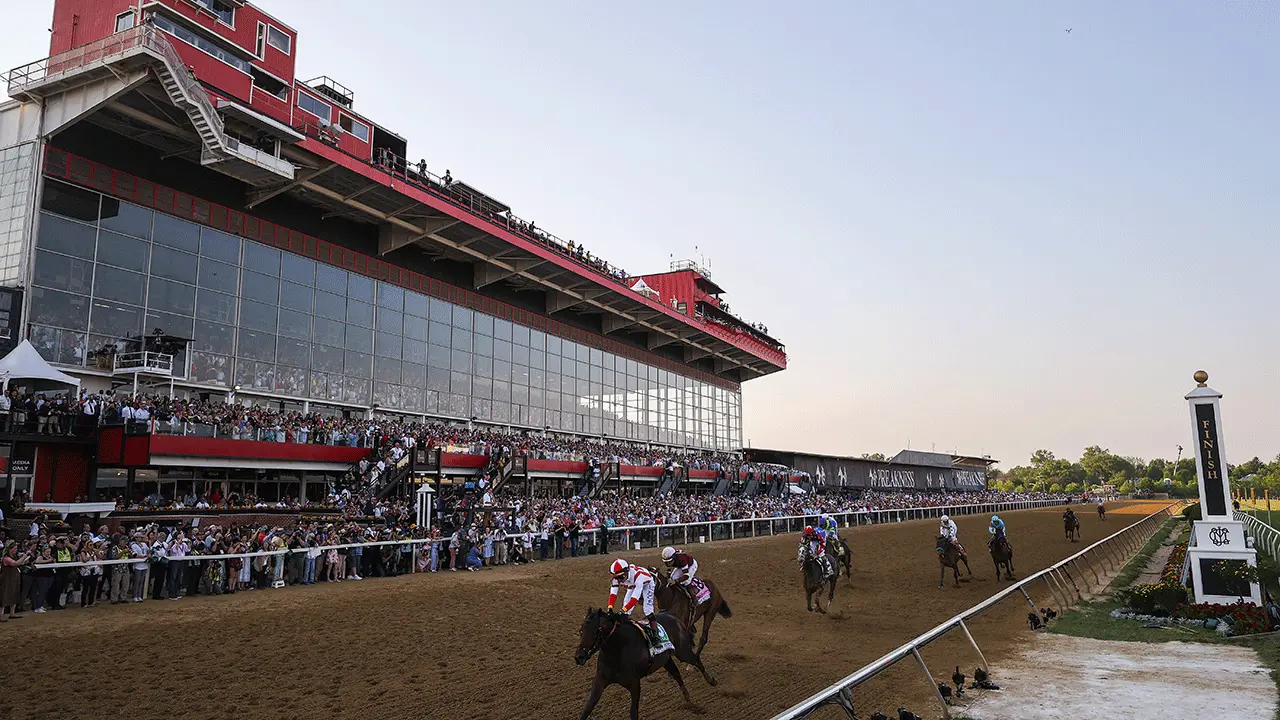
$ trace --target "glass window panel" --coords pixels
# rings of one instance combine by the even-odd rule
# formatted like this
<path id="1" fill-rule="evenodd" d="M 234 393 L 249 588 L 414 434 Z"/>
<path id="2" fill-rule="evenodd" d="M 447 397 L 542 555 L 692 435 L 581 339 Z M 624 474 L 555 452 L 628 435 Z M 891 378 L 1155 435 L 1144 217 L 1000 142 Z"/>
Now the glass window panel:
<path id="1" fill-rule="evenodd" d="M 199 289 L 197 293 L 197 311 L 196 316 L 201 319 L 224 323 L 234 323 L 236 315 L 236 297 L 203 289 Z"/>
<path id="2" fill-rule="evenodd" d="M 237 237 L 206 227 L 201 227 L 200 255 L 238 266 L 240 262 L 240 252 L 241 240 Z"/>
<path id="3" fill-rule="evenodd" d="M 530 368 L 529 383 L 531 387 L 542 388 L 545 384 L 545 371 L 535 368 Z"/>
<path id="4" fill-rule="evenodd" d="M 509 341 L 496 340 L 494 344 L 494 359 L 502 361 L 509 361 L 512 359 L 513 347 Z"/>
<path id="5" fill-rule="evenodd" d="M 493 382 L 493 397 L 495 401 L 510 402 L 511 398 L 511 386 L 509 382 L 496 379 Z"/>
<path id="6" fill-rule="evenodd" d="M 336 347 L 316 344 L 312 346 L 312 368 L 327 373 L 341 373 L 343 369 L 344 351 Z"/>
<path id="7" fill-rule="evenodd" d="M 300 340 L 308 340 L 312 337 L 311 316 L 306 314 L 284 309 L 279 311 L 279 335 Z"/>
<path id="8" fill-rule="evenodd" d="M 270 333 L 245 329 L 240 329 L 237 350 L 238 357 L 271 362 L 275 360 L 276 335 Z"/>
<path id="9" fill-rule="evenodd" d="M 390 333 L 399 336 L 403 334 L 405 316 L 400 312 L 379 307 L 377 311 L 377 320 L 376 329 L 381 332 Z"/>
<path id="10" fill-rule="evenodd" d="M 529 349 L 523 345 L 516 344 L 513 348 L 512 359 L 513 363 L 527 365 L 529 361 Z"/>
<path id="11" fill-rule="evenodd" d="M 460 306 L 454 306 L 452 310 L 452 325 L 456 328 L 462 328 L 468 330 L 472 329 L 472 321 L 475 313 L 470 309 Z"/>
<path id="12" fill-rule="evenodd" d="M 404 307 L 405 290 L 397 286 L 383 282 L 378 282 L 378 300 L 377 304 L 381 307 L 390 310 L 401 311 Z"/>
<path id="13" fill-rule="evenodd" d="M 434 391 L 448 392 L 449 384 L 449 371 L 445 369 L 433 367 L 428 367 L 427 388 Z"/>
<path id="14" fill-rule="evenodd" d="M 315 315 L 338 320 L 345 320 L 346 316 L 346 301 L 345 297 L 322 291 L 315 292 Z"/>
<path id="15" fill-rule="evenodd" d="M 110 301 L 95 299 L 92 304 L 89 328 L 90 332 L 106 336 L 123 338 L 137 336 L 141 332 L 144 313 L 143 308 Z"/>
<path id="16" fill-rule="evenodd" d="M 388 408 L 398 406 L 395 399 L 398 395 L 398 387 L 386 382 L 375 381 L 373 385 L 373 403 L 380 407 Z"/>
<path id="17" fill-rule="evenodd" d="M 313 320 L 313 333 L 312 338 L 316 342 L 338 347 L 342 347 L 345 342 L 346 327 L 344 323 L 316 316 Z"/>
<path id="18" fill-rule="evenodd" d="M 529 363 L 531 367 L 540 370 L 545 369 L 546 361 L 546 355 L 544 352 L 536 350 L 531 350 L 530 352 Z"/>
<path id="19" fill-rule="evenodd" d="M 589 376 L 590 369 L 588 364 L 583 361 L 577 361 L 575 364 L 575 376 L 580 379 L 587 379 Z M 566 366 L 566 375 L 569 369 Z"/>
<path id="20" fill-rule="evenodd" d="M 79 294 L 89 294 L 92 281 L 92 263 L 88 260 L 61 255 L 40 250 L 36 252 L 35 275 L 35 283 L 47 287 Z"/>
<path id="21" fill-rule="evenodd" d="M 158 246 L 153 248 L 151 263 L 151 274 L 157 276 L 185 283 L 195 285 L 197 278 L 197 256 Z"/>
<path id="22" fill-rule="evenodd" d="M 31 325 L 28 339 L 46 361 L 83 367 L 88 357 L 88 337 L 87 333 Z"/>
<path id="23" fill-rule="evenodd" d="M 515 344 L 527 347 L 529 345 L 530 337 L 530 328 L 522 325 L 513 325 L 512 339 Z"/>
<path id="24" fill-rule="evenodd" d="M 428 317 L 437 321 L 449 324 L 451 320 L 452 310 L 452 305 L 448 303 L 430 296 L 428 299 L 429 305 L 429 313 Z"/>
<path id="25" fill-rule="evenodd" d="M 495 379 L 510 380 L 511 376 L 511 365 L 509 362 L 500 360 L 494 360 L 494 366 L 493 375 Z"/>
<path id="26" fill-rule="evenodd" d="M 278 363 L 295 367 L 304 368 L 309 366 L 311 344 L 309 342 L 288 338 L 280 338 L 278 342 L 277 355 Z"/>
<path id="27" fill-rule="evenodd" d="M 472 332 L 468 330 L 460 328 L 454 328 L 452 332 L 452 347 L 455 351 L 462 350 L 460 351 L 470 352 L 472 348 Z"/>
<path id="28" fill-rule="evenodd" d="M 471 392 L 471 375 L 461 372 L 451 372 L 450 377 L 450 391 L 457 394 L 469 396 Z"/>
<path id="29" fill-rule="evenodd" d="M 427 374 L 427 369 L 425 365 L 416 363 L 404 362 L 402 368 L 402 381 L 408 388 L 413 389 L 419 392 L 426 386 Z"/>
<path id="30" fill-rule="evenodd" d="M 475 417 L 480 420 L 487 420 L 491 419 L 492 413 L 492 401 L 472 395 L 472 412 Z"/>
<path id="31" fill-rule="evenodd" d="M 593 366 L 603 366 L 603 353 L 600 349 L 590 348 L 589 352 L 590 356 L 589 361 Z"/>
<path id="32" fill-rule="evenodd" d="M 315 286 L 316 263 L 312 260 L 290 253 L 284 253 L 282 258 L 281 273 L 283 279 L 309 287 Z"/>
<path id="33" fill-rule="evenodd" d="M 511 322 L 499 318 L 495 318 L 494 325 L 494 338 L 500 340 L 511 341 L 512 337 L 512 330 L 513 326 Z"/>
<path id="34" fill-rule="evenodd" d="M 149 308 L 158 310 L 188 314 L 194 314 L 196 289 L 189 285 L 185 285 L 153 276 L 149 283 L 147 298 L 147 304 Z"/>
<path id="35" fill-rule="evenodd" d="M 345 297 L 347 293 L 347 272 L 338 268 L 321 263 L 316 265 L 316 285 L 318 289 L 334 293 Z"/>
<path id="36" fill-rule="evenodd" d="M 547 392 L 545 395 L 545 403 L 547 408 L 551 410 L 560 410 L 561 396 L 558 392 Z"/>
<path id="37" fill-rule="evenodd" d="M 313 304 L 313 289 L 290 282 L 285 282 L 280 284 L 280 306 L 286 308 L 300 312 L 311 313 Z"/>
<path id="38" fill-rule="evenodd" d="M 492 336 L 494 331 L 494 317 L 478 312 L 474 313 L 474 331 L 480 335 Z"/>
<path id="39" fill-rule="evenodd" d="M 591 349 L 587 346 L 581 345 L 575 343 L 574 346 L 577 360 L 583 362 L 589 362 Z M 568 354 L 566 351 L 566 357 Z"/>
<path id="40" fill-rule="evenodd" d="M 236 294 L 239 286 L 239 270 L 231 265 L 203 258 L 200 261 L 198 286 L 232 294 Z"/>
<path id="41" fill-rule="evenodd" d="M 431 321 L 429 324 L 429 341 L 434 344 L 450 348 L 452 329 L 447 325 L 439 322 Z"/>
<path id="42" fill-rule="evenodd" d="M 348 273 L 348 289 L 347 293 L 350 298 L 372 304 L 374 301 L 374 290 L 375 284 L 373 279 L 368 277 L 352 273 Z"/>
<path id="43" fill-rule="evenodd" d="M 146 280 L 144 275 L 106 266 L 98 265 L 95 271 L 94 297 L 135 305 L 142 305 L 145 294 L 145 284 Z"/>
<path id="44" fill-rule="evenodd" d="M 350 324 L 357 324 L 365 328 L 373 329 L 374 315 L 373 305 L 353 300 L 349 300 L 347 304 L 346 320 Z"/>
<path id="45" fill-rule="evenodd" d="M 97 232 L 97 228 L 48 214 L 41 214 L 38 244 L 41 248 L 86 259 L 93 259 Z"/>
<path id="46" fill-rule="evenodd" d="M 452 354 L 451 368 L 456 371 L 469 373 L 471 371 L 472 355 L 466 352 L 453 349 Z"/>
<path id="47" fill-rule="evenodd" d="M 102 199 L 100 227 L 118 232 L 123 234 L 145 239 L 151 239 L 153 217 L 155 213 L 151 210 L 106 196 Z"/>
<path id="48" fill-rule="evenodd" d="M 477 353 L 473 357 L 473 371 L 475 375 L 483 377 L 492 377 L 493 373 L 493 365 L 494 361 L 491 357 Z"/>
<path id="49" fill-rule="evenodd" d="M 527 386 L 517 385 L 512 385 L 512 402 L 518 405 L 527 405 L 529 402 L 529 390 Z"/>
<path id="50" fill-rule="evenodd" d="M 193 253 L 197 252 L 199 248 L 200 226 L 193 223 L 157 212 L 154 221 L 153 239 L 155 243 L 172 247 Z"/>
<path id="51" fill-rule="evenodd" d="M 591 366 L 589 370 L 589 379 L 594 383 L 601 383 L 603 380 L 603 372 L 601 368 L 596 366 Z"/>
<path id="52" fill-rule="evenodd" d="M 251 241 L 244 241 L 244 257 L 243 266 L 247 269 L 274 277 L 280 277 L 282 251 Z"/>
<path id="53" fill-rule="evenodd" d="M 235 336 L 234 328 L 224 325 L 201 320 L 196 322 L 193 345 L 194 349 L 204 351 L 220 351 L 229 353 L 234 344 Z"/>
<path id="54" fill-rule="evenodd" d="M 101 196 L 97 193 L 67 184 L 51 180 L 46 180 L 42 197 L 42 209 L 94 224 L 98 221 Z"/>
<path id="55" fill-rule="evenodd" d="M 279 393 L 296 396 L 305 396 L 308 388 L 308 373 L 305 369 L 285 366 L 277 366 L 275 370 L 275 391 Z"/>
<path id="56" fill-rule="evenodd" d="M 511 407 L 509 403 L 501 402 L 495 400 L 492 405 L 492 419 L 494 422 L 505 423 L 511 421 Z"/>
<path id="57" fill-rule="evenodd" d="M 192 317 L 173 314 L 150 309 L 145 313 L 144 328 L 145 332 L 153 334 L 156 329 L 161 330 L 164 334 L 173 335 L 183 338 L 193 338 L 194 319 Z"/>
<path id="58" fill-rule="evenodd" d="M 236 379 L 237 383 L 249 389 L 270 390 L 274 387 L 274 365 L 270 363 L 243 359 L 236 361 Z"/>
<path id="59" fill-rule="evenodd" d="M 406 339 L 403 341 L 402 356 L 405 361 L 422 364 L 426 364 L 427 350 L 427 344 L 423 342 L 415 340 Z"/>
<path id="60" fill-rule="evenodd" d="M 421 318 L 411 315 L 407 315 L 403 326 L 405 338 L 426 342 L 428 338 L 428 322 Z"/>
<path id="61" fill-rule="evenodd" d="M 277 326 L 277 318 L 278 310 L 276 306 L 246 300 L 241 303 L 239 322 L 240 327 L 275 333 Z"/>
<path id="62" fill-rule="evenodd" d="M 346 327 L 346 333 L 344 347 L 348 350 L 357 351 L 363 353 L 372 353 L 373 349 L 373 331 L 371 327 L 365 327 L 348 324 Z"/>
<path id="63" fill-rule="evenodd" d="M 422 294 L 406 290 L 404 306 L 404 311 L 408 314 L 421 318 L 426 318 L 429 316 L 428 305 L 428 298 Z"/>
<path id="64" fill-rule="evenodd" d="M 343 401 L 345 396 L 344 387 L 345 389 L 345 382 L 343 376 L 336 374 L 331 374 L 330 377 L 328 399 L 336 401 Z"/>
<path id="65" fill-rule="evenodd" d="M 546 348 L 549 355 L 562 355 L 562 342 L 561 338 L 549 334 L 546 339 Z"/>
<path id="66" fill-rule="evenodd" d="M 478 355 L 483 355 L 491 358 L 493 354 L 493 348 L 494 342 L 492 338 L 484 335 L 478 334 L 474 336 L 474 352 Z"/>
<path id="67" fill-rule="evenodd" d="M 401 375 L 401 360 L 382 357 L 374 357 L 374 379 L 389 383 L 398 383 Z"/>
<path id="68" fill-rule="evenodd" d="M 372 369 L 372 356 L 366 353 L 347 350 L 345 354 L 344 367 L 344 373 L 350 377 L 357 377 L 367 379 L 370 377 Z"/>
<path id="69" fill-rule="evenodd" d="M 488 399 L 492 398 L 493 384 L 492 379 L 483 377 L 473 377 L 472 393 L 474 397 Z"/>
<path id="70" fill-rule="evenodd" d="M 539 388 L 529 388 L 529 399 L 528 404 L 533 407 L 540 408 L 545 404 L 545 392 Z"/>
<path id="71" fill-rule="evenodd" d="M 230 373 L 230 362 L 227 356 L 204 352 L 191 352 L 191 367 L 190 378 L 195 382 L 220 385 L 224 386 L 229 385 Z"/>
<path id="72" fill-rule="evenodd" d="M 37 323 L 83 331 L 88 327 L 89 301 L 87 297 L 37 287 L 32 289 L 31 300 L 31 321 Z"/>
<path id="73" fill-rule="evenodd" d="M 546 386 L 549 391 L 554 391 L 559 392 L 562 387 L 562 377 L 557 372 L 555 374 L 548 372 L 546 379 Z"/>
<path id="74" fill-rule="evenodd" d="M 398 359 L 402 356 L 403 337 L 384 332 L 377 332 L 375 336 L 375 351 L 377 355 L 387 358 L 393 358 Z M 398 378 L 395 380 L 388 380 L 388 382 L 397 382 Z"/>
<path id="75" fill-rule="evenodd" d="M 246 270 L 242 276 L 242 297 L 249 300 L 253 300 L 277 306 L 279 299 L 279 283 L 278 279 Z"/>
<path id="76" fill-rule="evenodd" d="M 524 385 L 528 385 L 530 375 L 528 367 L 523 365 L 513 365 L 512 368 L 513 373 L 512 378 L 513 382 Z"/>
<path id="77" fill-rule="evenodd" d="M 562 360 L 560 356 L 556 355 L 548 354 L 547 359 L 547 369 L 549 375 L 553 373 L 558 374 L 562 372 Z"/>
<path id="78" fill-rule="evenodd" d="M 429 366 L 439 368 L 449 368 L 451 359 L 451 351 L 447 348 L 432 344 L 428 346 L 428 356 L 427 361 Z"/>
<path id="79" fill-rule="evenodd" d="M 136 271 L 143 272 L 147 271 L 150 244 L 146 241 L 106 231 L 100 231 L 98 239 L 97 262 Z"/>
<path id="80" fill-rule="evenodd" d="M 546 338 L 546 334 L 537 330 L 530 329 L 530 336 L 529 345 L 533 350 L 538 351 L 545 350 Z"/>

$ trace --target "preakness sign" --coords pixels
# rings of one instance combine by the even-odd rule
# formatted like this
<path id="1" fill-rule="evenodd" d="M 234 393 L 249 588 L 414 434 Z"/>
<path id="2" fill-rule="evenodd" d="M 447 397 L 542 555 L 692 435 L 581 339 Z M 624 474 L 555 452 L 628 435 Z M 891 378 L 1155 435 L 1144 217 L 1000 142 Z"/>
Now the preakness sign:
<path id="1" fill-rule="evenodd" d="M 978 491 L 986 489 L 986 475 L 983 469 L 933 467 L 864 460 L 838 459 L 796 454 L 794 467 L 809 474 L 815 484 L 819 486 L 884 489 L 927 490 L 944 489 Z"/>

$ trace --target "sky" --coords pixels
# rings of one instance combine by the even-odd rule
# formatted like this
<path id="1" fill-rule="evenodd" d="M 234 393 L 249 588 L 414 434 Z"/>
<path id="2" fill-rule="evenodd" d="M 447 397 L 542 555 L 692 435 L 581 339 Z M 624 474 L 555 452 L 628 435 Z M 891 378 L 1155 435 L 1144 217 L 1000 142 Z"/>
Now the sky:
<path id="1" fill-rule="evenodd" d="M 671 259 L 705 256 L 734 311 L 787 343 L 789 368 L 744 384 L 744 440 L 752 446 L 849 455 L 915 449 L 990 455 L 1009 468 L 1042 447 L 1071 459 L 1094 443 L 1126 456 L 1171 457 L 1192 438 L 1185 395 L 1196 369 L 1206 369 L 1222 400 L 1227 461 L 1280 454 L 1277 303 L 1280 104 L 1273 79 L 1280 64 L 1280 3 L 1258 0 L 1024 2 L 717 1 L 628 3 L 263 0 L 257 4 L 296 29 L 299 77 L 327 75 L 355 91 L 355 109 L 408 139 L 408 154 L 506 201 L 517 214 L 635 274 L 664 271 Z M 9 8 L 0 31 L 0 67 L 14 67 L 46 55 L 52 0 L 24 0 Z"/>

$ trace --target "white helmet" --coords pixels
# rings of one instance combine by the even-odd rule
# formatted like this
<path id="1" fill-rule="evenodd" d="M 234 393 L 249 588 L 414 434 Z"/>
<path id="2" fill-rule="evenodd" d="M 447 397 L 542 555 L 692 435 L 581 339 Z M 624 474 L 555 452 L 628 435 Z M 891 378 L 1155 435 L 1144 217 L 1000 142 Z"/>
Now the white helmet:
<path id="1" fill-rule="evenodd" d="M 940 520 L 942 523 L 946 523 L 950 520 L 949 516 L 945 514 L 941 516 Z"/>
<path id="2" fill-rule="evenodd" d="M 617 559 L 612 563 L 610 571 L 611 575 L 615 577 L 619 577 L 627 573 L 630 566 L 628 562 L 622 559 Z"/>
<path id="3" fill-rule="evenodd" d="M 670 564 L 673 560 L 676 554 L 676 550 L 672 547 L 665 547 L 661 553 L 661 557 L 664 563 Z"/>

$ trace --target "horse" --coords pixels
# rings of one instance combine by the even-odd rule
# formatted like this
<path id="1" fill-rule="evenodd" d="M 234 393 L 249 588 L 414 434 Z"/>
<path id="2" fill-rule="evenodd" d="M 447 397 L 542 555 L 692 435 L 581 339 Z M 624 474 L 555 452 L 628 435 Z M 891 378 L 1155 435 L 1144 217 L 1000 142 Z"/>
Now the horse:
<path id="1" fill-rule="evenodd" d="M 1100 520 L 1105 521 L 1105 516 L 1106 512 L 1104 504 L 1100 501 L 1097 505 L 1097 512 Z"/>
<path id="2" fill-rule="evenodd" d="M 953 572 L 955 587 L 960 587 L 958 569 L 959 562 L 964 563 L 969 576 L 972 576 L 972 571 L 967 562 L 967 554 L 961 551 L 958 546 L 945 536 L 939 535 L 937 539 L 936 549 L 940 564 L 940 575 L 939 588 L 943 588 L 946 568 L 951 568 Z"/>
<path id="3" fill-rule="evenodd" d="M 650 654 L 650 643 L 646 633 L 625 614 L 589 607 L 580 632 L 580 639 L 575 654 L 576 665 L 583 666 L 598 652 L 596 674 L 585 706 L 580 714 L 580 720 L 586 720 L 591 714 L 605 689 L 612 684 L 618 684 L 628 690 L 631 696 L 630 720 L 639 720 L 641 679 L 662 668 L 675 680 L 686 702 L 692 702 L 677 665 L 677 659 L 698 669 L 708 684 L 715 687 L 716 679 L 708 673 L 693 648 L 692 636 L 676 618 L 668 613 L 657 613 L 657 621 L 665 630 L 674 647 L 655 656 Z"/>
<path id="4" fill-rule="evenodd" d="M 989 544 L 990 553 L 996 568 L 996 577 L 997 581 L 1000 579 L 1001 567 L 1005 567 L 1005 579 L 1010 581 L 1014 580 L 1013 555 L 1012 549 L 1006 538 L 1002 535 L 993 539 Z"/>
<path id="5" fill-rule="evenodd" d="M 812 612 L 814 608 L 813 596 L 815 592 L 819 593 L 816 604 L 818 612 L 825 614 L 826 612 L 821 605 L 820 592 L 824 585 L 829 585 L 828 606 L 833 602 L 838 574 L 827 579 L 823 565 L 819 558 L 811 554 L 807 542 L 801 544 L 798 556 L 798 561 L 801 566 L 808 610 Z"/>
<path id="6" fill-rule="evenodd" d="M 1072 514 L 1063 516 L 1064 524 L 1065 538 L 1071 542 L 1075 542 L 1079 539 L 1081 523 L 1078 516 Z"/>
<path id="7" fill-rule="evenodd" d="M 700 618 L 703 622 L 701 636 L 695 653 L 699 656 L 707 643 L 710 626 L 717 615 L 727 618 L 732 617 L 732 611 L 715 584 L 711 581 L 704 578 L 698 578 L 710 592 L 710 597 L 700 605 L 696 605 L 685 587 L 671 582 L 668 576 L 656 569 L 650 569 L 656 581 L 655 600 L 659 608 L 672 614 L 683 621 L 691 635 L 696 633 L 696 624 Z"/>
<path id="8" fill-rule="evenodd" d="M 851 568 L 852 554 L 851 549 L 847 541 L 842 538 L 837 537 L 835 542 L 828 541 L 826 547 L 826 551 L 834 568 L 836 569 L 836 578 L 838 579 L 840 575 L 840 566 L 844 567 L 846 578 L 851 580 Z"/>

